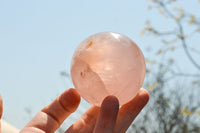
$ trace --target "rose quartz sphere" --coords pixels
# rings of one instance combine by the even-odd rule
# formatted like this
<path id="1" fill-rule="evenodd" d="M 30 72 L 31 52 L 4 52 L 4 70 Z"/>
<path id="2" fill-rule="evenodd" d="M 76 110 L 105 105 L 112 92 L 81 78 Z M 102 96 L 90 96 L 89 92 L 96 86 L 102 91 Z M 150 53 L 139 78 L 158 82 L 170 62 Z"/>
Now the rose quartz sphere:
<path id="1" fill-rule="evenodd" d="M 113 95 L 117 97 L 119 101 L 120 105 L 122 105 L 130 101 L 136 95 L 138 91 L 142 86 L 144 80 L 146 68 L 145 63 L 144 57 L 139 47 L 131 40 L 127 37 L 121 34 L 110 32 L 105 32 L 101 33 L 98 33 L 91 36 L 85 40 L 79 45 L 74 54 L 72 58 L 71 67 L 71 77 L 74 85 L 77 90 L 84 99 L 94 105 L 100 106 L 104 98 L 109 95 Z"/>

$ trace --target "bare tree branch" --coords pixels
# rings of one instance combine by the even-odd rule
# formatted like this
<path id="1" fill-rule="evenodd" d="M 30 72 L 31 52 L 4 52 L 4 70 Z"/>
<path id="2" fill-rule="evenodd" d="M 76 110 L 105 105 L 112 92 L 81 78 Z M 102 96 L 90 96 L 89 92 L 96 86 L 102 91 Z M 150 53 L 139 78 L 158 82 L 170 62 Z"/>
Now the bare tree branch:
<path id="1" fill-rule="evenodd" d="M 187 46 L 186 43 L 183 30 L 183 26 L 181 25 L 180 20 L 178 22 L 176 19 L 175 23 L 176 22 L 179 29 L 179 33 L 180 32 L 178 36 L 179 36 L 180 39 L 184 50 L 191 63 L 199 70 L 200 70 L 200 65 L 195 61 L 191 55 Z M 174 20 L 175 20 L 174 17 L 175 19 L 175 15 L 174 15 L 170 12 L 162 1 L 159 1 L 158 3 L 165 11 L 168 15 L 170 17 Z"/>
<path id="2" fill-rule="evenodd" d="M 183 35 L 184 35 L 183 30 L 183 28 L 181 24 L 179 22 L 178 27 L 179 25 L 180 36 L 181 34 L 180 38 L 185 52 L 188 58 L 189 58 L 191 62 L 196 68 L 200 70 L 200 66 L 193 58 L 190 53 L 186 44 L 185 39 Z"/>

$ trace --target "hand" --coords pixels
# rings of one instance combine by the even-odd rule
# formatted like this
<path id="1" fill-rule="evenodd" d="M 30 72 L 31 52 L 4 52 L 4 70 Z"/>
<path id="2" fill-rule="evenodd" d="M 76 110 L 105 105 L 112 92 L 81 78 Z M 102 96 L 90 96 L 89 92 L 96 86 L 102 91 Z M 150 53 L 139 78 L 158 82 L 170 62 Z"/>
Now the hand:
<path id="1" fill-rule="evenodd" d="M 137 95 L 128 103 L 124 105 L 119 109 L 119 104 L 117 98 L 113 96 L 109 96 L 105 98 L 102 104 L 101 108 L 93 105 L 70 127 L 66 131 L 65 133 L 114 133 L 112 132 L 119 133 L 124 133 L 148 101 L 149 95 L 147 91 L 141 88 Z M 57 98 L 50 104 L 41 110 L 21 131 L 21 133 L 27 133 L 25 132 L 34 133 L 52 133 L 56 131 L 56 130 L 68 116 L 76 110 L 80 102 L 80 97 L 78 93 L 77 93 L 75 89 L 68 89 Z"/>
<path id="2" fill-rule="evenodd" d="M 3 110 L 3 103 L 1 95 L 0 96 L 0 121 L 2 116 Z M 0 122 L 0 133 L 1 133 L 1 120 Z"/>

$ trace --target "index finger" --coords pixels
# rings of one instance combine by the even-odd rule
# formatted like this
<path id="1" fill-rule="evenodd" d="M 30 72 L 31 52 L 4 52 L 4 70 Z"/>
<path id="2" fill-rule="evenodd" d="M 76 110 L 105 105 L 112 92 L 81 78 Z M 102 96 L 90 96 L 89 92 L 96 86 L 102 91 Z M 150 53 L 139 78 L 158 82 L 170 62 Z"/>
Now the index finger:
<path id="1" fill-rule="evenodd" d="M 41 133 L 45 132 L 50 133 L 54 133 L 56 130 L 68 116 L 76 110 L 80 102 L 80 96 L 76 90 L 74 89 L 68 89 L 57 98 L 50 104 L 41 110 L 27 125 L 21 132 L 28 132 Z"/>

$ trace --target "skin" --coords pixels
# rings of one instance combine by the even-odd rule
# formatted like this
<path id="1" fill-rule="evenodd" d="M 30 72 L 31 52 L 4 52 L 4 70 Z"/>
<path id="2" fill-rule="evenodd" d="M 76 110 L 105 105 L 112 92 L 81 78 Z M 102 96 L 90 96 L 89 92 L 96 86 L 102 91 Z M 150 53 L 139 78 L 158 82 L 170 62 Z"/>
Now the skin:
<path id="1" fill-rule="evenodd" d="M 99 107 L 92 105 L 78 120 L 65 131 L 65 133 L 123 133 L 126 131 L 133 121 L 149 100 L 149 93 L 144 89 L 140 89 L 138 93 L 131 101 L 119 108 L 119 104 L 118 99 L 114 96 L 110 96 L 106 97 L 102 103 L 101 107 Z M 34 133 L 52 133 L 56 131 L 67 117 L 77 109 L 79 105 L 80 101 L 80 96 L 75 89 L 68 89 L 59 96 L 51 103 L 40 111 L 36 115 L 21 131 L 20 133 L 27 133 L 25 132 Z M 2 106 L 2 101 L 0 111 L 2 115 Z"/>
<path id="2" fill-rule="evenodd" d="M 1 95 L 0 96 L 0 121 L 3 113 L 3 101 Z M 0 133 L 1 133 L 1 120 L 0 122 Z"/>

